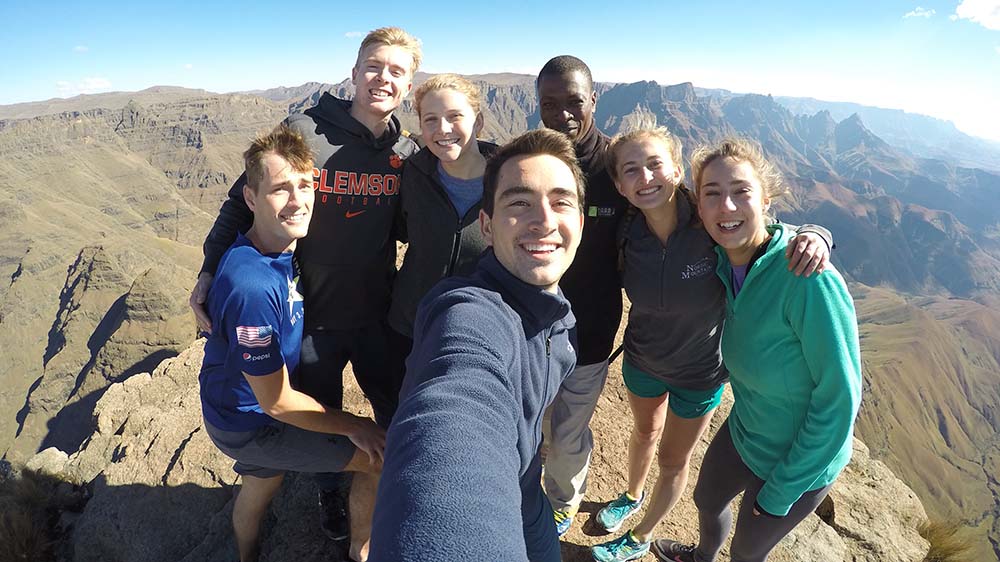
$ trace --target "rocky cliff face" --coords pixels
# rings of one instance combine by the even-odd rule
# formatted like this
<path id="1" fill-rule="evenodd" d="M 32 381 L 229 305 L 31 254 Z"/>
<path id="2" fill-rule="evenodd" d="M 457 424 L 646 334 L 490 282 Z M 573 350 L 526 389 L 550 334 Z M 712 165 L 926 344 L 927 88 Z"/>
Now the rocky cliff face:
<path id="1" fill-rule="evenodd" d="M 160 364 L 151 374 L 141 373 L 109 387 L 95 407 L 91 434 L 78 452 L 68 456 L 50 448 L 29 460 L 29 466 L 88 486 L 91 496 L 81 514 L 69 523 L 65 558 L 75 561 L 128 562 L 139 560 L 199 562 L 233 558 L 230 526 L 231 495 L 237 480 L 230 461 L 216 450 L 202 428 L 197 379 L 204 348 L 200 342 Z M 826 502 L 781 543 L 771 559 L 777 561 L 913 562 L 922 560 L 928 547 L 915 528 L 926 516 L 915 494 L 869 453 L 862 442 L 856 440 L 853 459 Z M 625 467 L 622 456 L 608 453 L 620 449 L 627 428 L 619 422 L 628 415 L 620 376 L 612 376 L 593 424 L 600 447 L 591 470 L 594 478 L 581 518 L 563 543 L 563 558 L 569 562 L 591 560 L 586 547 L 601 540 L 600 536 L 583 534 L 587 521 L 599 507 L 595 502 L 609 500 L 619 492 Z M 329 560 L 331 546 L 317 529 L 314 486 L 307 476 L 289 478 L 266 523 L 262 560 Z M 696 514 L 688 494 L 657 532 L 690 540 L 696 537 Z M 348 408 L 363 414 L 365 407 L 356 386 L 348 386 Z M 698 445 L 693 466 L 699 467 L 709 437 Z M 716 418 L 712 434 L 732 404 L 728 393 L 721 412 Z"/>
<path id="2" fill-rule="evenodd" d="M 256 97 L 215 95 L 199 91 L 159 88 L 131 94 L 113 94 L 54 104 L 60 113 L 0 121 L 0 208 L 0 324 L 0 412 L 0 454 L 18 461 L 51 444 L 73 451 L 82 439 L 79 422 L 86 419 L 105 386 L 137 372 L 147 371 L 188 344 L 195 328 L 184 303 L 200 263 L 200 245 L 226 190 L 241 171 L 238 157 L 252 135 L 271 126 L 285 116 L 286 106 Z M 0 108 L 0 116 L 18 116 L 31 108 Z"/>

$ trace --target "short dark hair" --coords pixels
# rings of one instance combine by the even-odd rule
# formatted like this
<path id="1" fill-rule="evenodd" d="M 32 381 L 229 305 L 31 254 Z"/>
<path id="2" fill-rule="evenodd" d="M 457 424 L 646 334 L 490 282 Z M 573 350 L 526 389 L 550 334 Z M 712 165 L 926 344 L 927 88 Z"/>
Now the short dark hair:
<path id="1" fill-rule="evenodd" d="M 575 180 L 581 213 L 583 211 L 585 192 L 585 178 L 576 158 L 573 143 L 565 134 L 547 129 L 540 129 L 527 132 L 513 139 L 498 149 L 496 153 L 487 163 L 483 179 L 483 190 L 482 209 L 489 217 L 493 216 L 500 169 L 508 161 L 519 156 L 536 155 L 550 155 L 560 160 L 570 168 Z"/>
<path id="2" fill-rule="evenodd" d="M 562 55 L 550 59 L 542 68 L 539 72 L 536 78 L 536 90 L 541 76 L 567 76 L 574 72 L 581 72 L 586 79 L 589 90 L 593 91 L 594 85 L 591 71 L 587 64 L 580 59 L 570 55 Z"/>
<path id="3" fill-rule="evenodd" d="M 243 154 L 245 166 L 247 185 L 255 192 L 263 180 L 265 173 L 263 161 L 266 155 L 273 153 L 287 161 L 295 172 L 311 172 L 313 168 L 313 153 L 301 135 L 283 123 L 270 132 L 256 137 L 249 148 Z"/>

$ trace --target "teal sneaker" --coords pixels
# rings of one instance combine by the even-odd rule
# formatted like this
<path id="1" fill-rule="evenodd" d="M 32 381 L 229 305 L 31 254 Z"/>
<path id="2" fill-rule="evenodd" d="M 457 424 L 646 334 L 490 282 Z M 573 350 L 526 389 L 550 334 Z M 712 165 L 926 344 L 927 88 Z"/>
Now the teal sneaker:
<path id="1" fill-rule="evenodd" d="M 635 501 L 631 500 L 626 493 L 622 493 L 618 498 L 612 501 L 599 512 L 596 518 L 597 523 L 602 527 L 609 532 L 614 532 L 618 531 L 626 520 L 640 509 L 646 495 L 644 491 L 642 497 Z"/>
<path id="2" fill-rule="evenodd" d="M 558 510 L 554 510 L 554 518 L 555 520 L 557 533 L 560 538 L 569 530 L 572 524 L 576 511 L 569 509 L 562 509 Z"/>
<path id="3" fill-rule="evenodd" d="M 639 542 L 633 535 L 631 530 L 619 538 L 592 547 L 591 552 L 594 559 L 598 562 L 623 562 L 637 560 L 647 554 L 650 549 L 650 542 Z"/>

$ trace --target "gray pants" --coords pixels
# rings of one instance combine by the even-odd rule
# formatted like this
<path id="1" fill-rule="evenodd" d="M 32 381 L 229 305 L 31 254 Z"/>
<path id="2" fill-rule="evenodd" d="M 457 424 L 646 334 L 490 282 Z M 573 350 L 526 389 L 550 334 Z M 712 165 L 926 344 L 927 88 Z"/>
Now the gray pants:
<path id="1" fill-rule="evenodd" d="M 827 494 L 832 484 L 817 490 L 806 492 L 792 507 L 785 517 L 777 518 L 765 514 L 753 515 L 753 506 L 764 481 L 752 473 L 742 460 L 733 444 L 727 420 L 716 434 L 705 455 L 694 494 L 694 500 L 699 512 L 700 539 L 695 558 L 700 562 L 713 562 L 729 533 L 732 523 L 731 501 L 741 492 L 745 491 L 737 519 L 735 532 L 731 546 L 731 562 L 763 562 L 776 544 L 807 516 L 816 509 Z"/>
<path id="2" fill-rule="evenodd" d="M 593 438 L 589 425 L 608 374 L 608 361 L 587 365 L 578 365 L 564 381 L 550 407 L 550 429 L 545 437 L 548 448 L 545 461 L 544 483 L 547 496 L 554 510 L 577 508 L 583 499 L 586 489 L 586 477 L 593 446 Z"/>

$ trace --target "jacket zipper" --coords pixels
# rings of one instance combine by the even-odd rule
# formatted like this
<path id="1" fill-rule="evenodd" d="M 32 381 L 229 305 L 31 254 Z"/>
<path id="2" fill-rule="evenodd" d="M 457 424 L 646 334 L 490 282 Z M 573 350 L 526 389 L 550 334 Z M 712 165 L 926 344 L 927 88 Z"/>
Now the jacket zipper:
<path id="1" fill-rule="evenodd" d="M 667 252 L 666 248 L 661 248 L 661 261 L 660 265 L 659 286 L 659 307 L 662 309 L 664 306 L 664 277 L 665 261 Z"/>
<path id="2" fill-rule="evenodd" d="M 453 246 L 446 276 L 452 276 L 455 268 L 461 244 L 462 222 L 462 217 L 459 217 L 457 223 L 455 234 L 453 238 Z M 457 216 L 457 209 L 456 214 Z"/>

